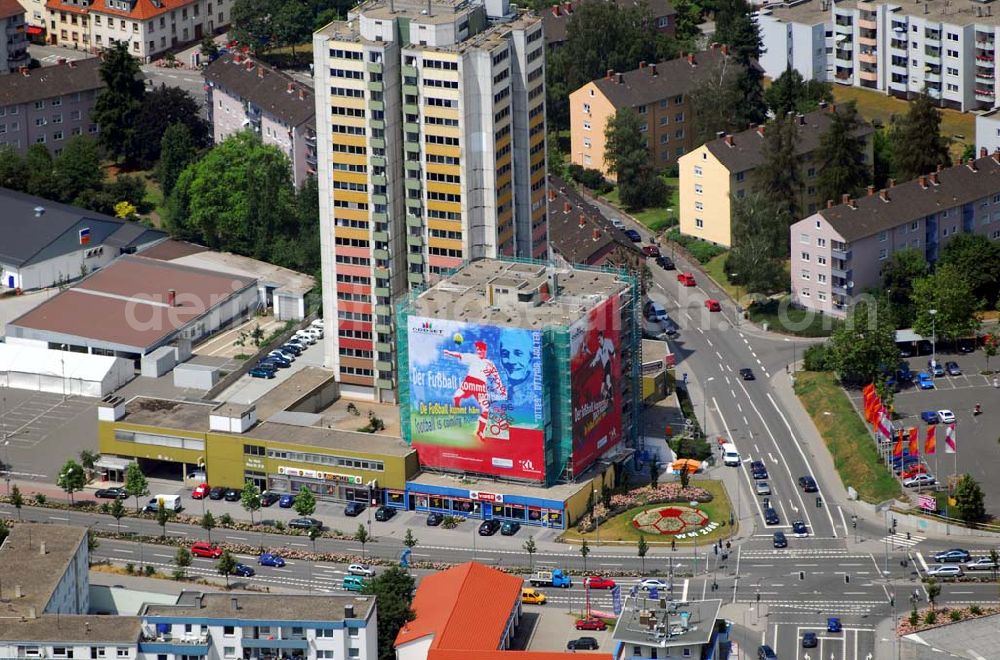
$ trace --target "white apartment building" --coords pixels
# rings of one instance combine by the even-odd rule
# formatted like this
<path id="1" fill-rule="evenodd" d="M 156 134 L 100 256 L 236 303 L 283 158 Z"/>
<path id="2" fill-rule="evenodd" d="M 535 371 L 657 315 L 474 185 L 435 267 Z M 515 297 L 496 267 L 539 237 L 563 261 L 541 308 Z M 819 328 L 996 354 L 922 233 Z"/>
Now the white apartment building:
<path id="1" fill-rule="evenodd" d="M 766 47 L 759 60 L 766 76 L 776 80 L 789 66 L 799 72 L 805 80 L 828 81 L 832 76 L 832 57 L 833 35 L 831 24 L 831 0 L 806 0 L 808 1 L 787 4 L 767 5 L 759 10 L 757 17 L 761 38 Z"/>
<path id="2" fill-rule="evenodd" d="M 995 109 L 990 111 L 976 116 L 975 131 L 975 136 L 976 152 L 980 153 L 985 149 L 987 153 L 992 154 L 1000 149 L 1000 109 Z"/>
<path id="3" fill-rule="evenodd" d="M 827 80 L 841 84 L 876 90 L 902 98 L 909 98 L 924 91 L 943 106 L 967 111 L 993 108 L 996 104 L 996 45 L 1000 31 L 1000 16 L 992 16 L 992 5 L 966 0 L 932 0 L 915 4 L 898 4 L 862 0 L 852 3 L 830 4 L 824 30 Z M 780 75 L 776 65 L 790 62 L 803 74 L 819 69 L 816 17 L 804 19 L 810 6 L 824 15 L 826 0 L 809 0 L 803 3 L 772 6 L 761 12 L 761 33 L 765 49 L 770 55 L 762 59 L 768 76 Z M 777 25 L 782 22 L 786 25 L 786 32 L 801 33 L 808 28 L 813 39 L 785 39 Z M 778 53 L 786 54 L 783 63 Z"/>
<path id="4" fill-rule="evenodd" d="M 351 11 L 348 20 L 331 23 L 314 34 L 315 77 L 322 262 L 326 366 L 336 370 L 344 394 L 386 401 L 396 400 L 394 303 L 412 288 L 427 285 L 470 258 L 510 256 L 541 258 L 547 257 L 544 37 L 540 19 L 501 0 L 370 0 Z"/>

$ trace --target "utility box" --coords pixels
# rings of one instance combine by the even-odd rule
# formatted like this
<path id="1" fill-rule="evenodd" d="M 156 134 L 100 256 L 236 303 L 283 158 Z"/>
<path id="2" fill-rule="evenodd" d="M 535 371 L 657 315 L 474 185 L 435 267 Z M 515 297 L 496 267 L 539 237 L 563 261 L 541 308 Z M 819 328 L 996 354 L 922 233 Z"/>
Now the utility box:
<path id="1" fill-rule="evenodd" d="M 219 368 L 206 365 L 188 364 L 182 364 L 176 366 L 173 372 L 174 376 L 174 386 L 178 388 L 187 388 L 205 390 L 211 389 L 219 380 Z"/>
<path id="2" fill-rule="evenodd" d="M 176 351 L 173 347 L 165 346 L 157 349 L 141 358 L 141 377 L 157 378 L 169 372 L 176 364 Z"/>

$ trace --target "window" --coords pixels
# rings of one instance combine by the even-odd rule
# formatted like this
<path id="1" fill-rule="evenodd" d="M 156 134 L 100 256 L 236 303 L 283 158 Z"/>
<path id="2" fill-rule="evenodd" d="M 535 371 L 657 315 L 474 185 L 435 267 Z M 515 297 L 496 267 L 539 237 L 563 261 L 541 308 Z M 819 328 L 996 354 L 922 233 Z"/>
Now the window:
<path id="1" fill-rule="evenodd" d="M 695 184 L 694 189 L 696 194 L 703 194 L 703 188 L 702 184 Z"/>
<path id="2" fill-rule="evenodd" d="M 223 654 L 224 658 L 236 658 L 236 651 L 235 647 L 231 646 L 225 646 L 223 650 Z"/>
<path id="3" fill-rule="evenodd" d="M 881 248 L 879 251 L 879 260 L 884 260 L 888 257 L 888 252 L 887 248 Z"/>
<path id="4" fill-rule="evenodd" d="M 805 298 L 809 298 L 811 296 L 810 292 L 811 291 L 807 288 L 801 290 L 801 294 L 800 295 Z"/>
<path id="5" fill-rule="evenodd" d="M 801 279 L 806 280 L 810 280 L 811 276 L 810 271 L 804 270 L 801 273 Z"/>
<path id="6" fill-rule="evenodd" d="M 224 636 L 230 637 L 235 636 L 235 627 L 232 625 L 223 626 L 223 632 Z"/>
<path id="7" fill-rule="evenodd" d="M 800 243 L 806 245 L 812 244 L 811 243 L 810 235 L 802 233 L 804 234 L 800 234 Z"/>
<path id="8" fill-rule="evenodd" d="M 116 647 L 116 656 L 119 658 L 128 658 L 130 654 L 130 651 L 129 647 Z"/>
<path id="9" fill-rule="evenodd" d="M 45 101 L 43 100 L 38 100 L 40 101 L 35 101 L 34 106 L 35 109 L 44 109 L 45 105 Z"/>
<path id="10" fill-rule="evenodd" d="M 360 657 L 360 649 L 358 648 L 349 648 L 348 651 L 348 657 L 351 658 L 355 658 Z"/>
<path id="11" fill-rule="evenodd" d="M 699 218 L 696 218 L 695 222 L 696 228 L 702 229 L 704 226 L 703 219 Z"/>
<path id="12" fill-rule="evenodd" d="M 584 148 L 588 148 L 587 149 L 591 148 L 592 144 L 592 142 L 590 138 L 584 138 L 583 143 Z"/>
<path id="13" fill-rule="evenodd" d="M 589 121 L 585 121 L 584 120 L 583 125 L 584 130 L 591 130 L 591 124 Z"/>
<path id="14" fill-rule="evenodd" d="M 355 638 L 359 636 L 359 629 L 357 628 L 348 628 L 348 637 L 355 637 Z"/>
<path id="15" fill-rule="evenodd" d="M 817 294 L 817 299 L 820 301 L 825 301 L 827 300 L 827 296 L 825 292 L 818 291 Z"/>
<path id="16" fill-rule="evenodd" d="M 881 231 L 879 234 L 879 240 L 880 242 L 884 242 L 886 241 L 888 236 L 888 232 L 886 231 Z"/>
<path id="17" fill-rule="evenodd" d="M 266 451 L 264 446 L 257 445 L 243 444 L 243 451 L 244 455 L 261 456 L 266 456 Z"/>
<path id="18" fill-rule="evenodd" d="M 827 277 L 825 274 L 819 273 L 817 275 L 817 282 L 820 283 L 826 283 L 827 281 Z"/>
<path id="19" fill-rule="evenodd" d="M 817 238 L 817 247 L 826 247 L 826 239 L 824 238 Z"/>
<path id="20" fill-rule="evenodd" d="M 588 103 L 584 103 L 583 106 L 583 112 L 587 114 L 591 114 L 591 105 Z"/>
<path id="21" fill-rule="evenodd" d="M 703 202 L 699 201 L 695 201 L 695 210 L 698 211 L 703 211 Z"/>
<path id="22" fill-rule="evenodd" d="M 800 259 L 805 262 L 809 262 L 810 260 L 810 254 L 807 252 L 801 252 L 800 255 Z"/>
<path id="23" fill-rule="evenodd" d="M 738 172 L 735 177 L 736 181 L 739 182 L 743 182 L 745 179 L 745 172 Z"/>
<path id="24" fill-rule="evenodd" d="M 821 256 L 817 256 L 817 264 L 820 265 L 826 265 L 827 261 L 826 257 Z"/>
<path id="25" fill-rule="evenodd" d="M 58 141 L 60 141 L 64 139 L 64 135 L 63 131 L 56 131 L 53 135 L 53 140 Z"/>
<path id="26" fill-rule="evenodd" d="M 318 638 L 331 638 L 334 636 L 334 632 L 332 628 L 321 628 L 315 630 L 315 636 Z"/>
<path id="27" fill-rule="evenodd" d="M 702 176 L 703 174 L 702 168 L 699 166 L 695 166 L 693 171 L 695 176 Z"/>

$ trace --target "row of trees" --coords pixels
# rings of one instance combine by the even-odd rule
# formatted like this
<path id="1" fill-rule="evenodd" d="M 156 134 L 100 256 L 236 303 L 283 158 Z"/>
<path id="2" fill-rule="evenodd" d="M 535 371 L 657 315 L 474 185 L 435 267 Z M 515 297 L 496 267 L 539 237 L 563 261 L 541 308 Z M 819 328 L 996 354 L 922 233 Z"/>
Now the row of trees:
<path id="1" fill-rule="evenodd" d="M 313 32 L 330 22 L 344 16 L 356 3 L 351 0 L 235 0 L 232 10 L 229 36 L 243 45 L 248 46 L 257 54 L 266 49 L 290 46 L 293 52 L 297 45 L 310 41 Z"/>

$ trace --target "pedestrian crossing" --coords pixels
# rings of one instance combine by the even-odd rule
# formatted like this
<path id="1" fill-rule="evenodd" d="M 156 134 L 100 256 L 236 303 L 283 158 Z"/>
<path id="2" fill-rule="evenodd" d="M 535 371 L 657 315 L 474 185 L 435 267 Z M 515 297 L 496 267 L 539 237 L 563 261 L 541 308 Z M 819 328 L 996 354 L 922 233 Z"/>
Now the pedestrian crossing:
<path id="1" fill-rule="evenodd" d="M 910 548 L 927 539 L 925 536 L 918 535 L 910 533 L 897 533 L 889 534 L 879 539 L 879 543 L 889 544 L 889 546 Z"/>
<path id="2" fill-rule="evenodd" d="M 787 558 L 818 559 L 828 558 L 833 559 L 870 559 L 870 555 L 853 553 L 845 549 L 827 549 L 790 548 L 786 549 L 756 550 L 740 551 L 740 560 L 773 559 L 777 557 Z"/>
<path id="3" fill-rule="evenodd" d="M 884 611 L 887 607 L 886 601 L 878 600 L 860 600 L 856 601 L 838 600 L 776 600 L 763 598 L 760 603 L 772 611 L 779 610 L 784 611 L 817 612 L 826 615 L 867 615 L 880 610 Z M 756 604 L 754 599 L 739 598 L 736 602 L 751 605 Z"/>

